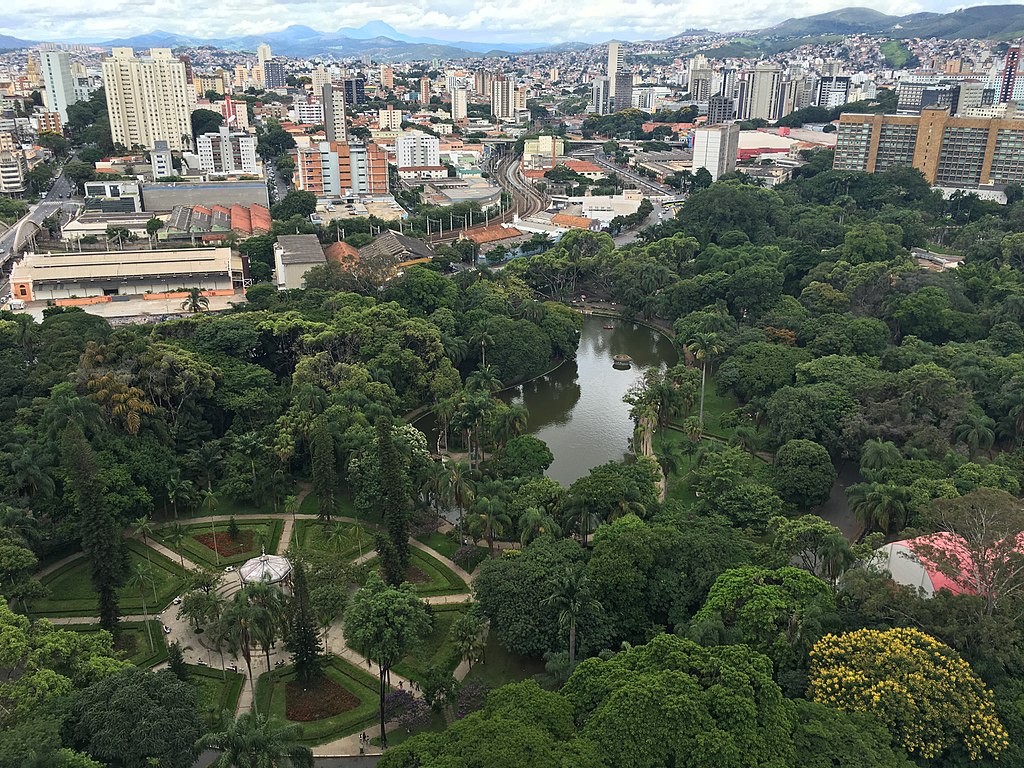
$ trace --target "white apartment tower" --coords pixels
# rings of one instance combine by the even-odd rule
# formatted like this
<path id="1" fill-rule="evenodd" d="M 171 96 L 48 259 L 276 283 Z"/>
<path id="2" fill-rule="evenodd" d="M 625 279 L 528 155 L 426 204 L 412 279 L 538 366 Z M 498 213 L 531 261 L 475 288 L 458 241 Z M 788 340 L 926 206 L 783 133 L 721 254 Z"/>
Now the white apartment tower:
<path id="1" fill-rule="evenodd" d="M 782 80 L 782 71 L 780 67 L 767 63 L 763 63 L 756 66 L 753 72 L 748 73 L 745 90 L 740 106 L 740 119 L 763 119 L 772 123 L 779 119 L 780 91 Z"/>
<path id="2" fill-rule="evenodd" d="M 62 124 L 66 124 L 68 119 L 67 110 L 68 105 L 78 101 L 75 90 L 75 79 L 72 72 L 69 54 L 65 51 L 54 51 L 41 51 L 40 58 L 42 79 L 45 88 L 46 104 L 50 111 L 54 111 L 59 113 Z"/>
<path id="3" fill-rule="evenodd" d="M 491 89 L 491 111 L 496 120 L 512 121 L 516 119 L 517 111 L 525 108 L 525 93 L 516 87 L 514 80 L 503 75 L 498 75 L 492 80 Z"/>
<path id="4" fill-rule="evenodd" d="M 112 137 L 113 141 L 130 149 L 135 146 L 153 148 L 157 141 L 165 141 L 172 150 L 189 149 L 191 144 L 191 101 L 194 97 L 194 90 L 187 82 L 185 64 L 172 55 L 171 50 L 166 48 L 152 48 L 148 58 L 137 58 L 131 48 L 113 48 L 112 55 L 103 61 L 102 70 Z"/>
<path id="5" fill-rule="evenodd" d="M 323 117 L 327 141 L 342 143 L 348 140 L 346 117 L 346 101 L 344 88 L 327 83 L 321 88 L 321 101 L 323 108 Z"/>
<path id="6" fill-rule="evenodd" d="M 227 126 L 221 126 L 219 131 L 204 134 L 197 137 L 196 147 L 200 160 L 200 166 L 204 172 L 214 174 L 230 174 L 234 173 L 251 174 L 259 174 L 259 168 L 256 157 L 256 137 L 247 133 L 232 133 Z"/>
<path id="7" fill-rule="evenodd" d="M 468 91 L 466 87 L 456 87 L 451 94 L 451 114 L 453 120 L 459 120 L 467 118 L 468 114 Z"/>
<path id="8" fill-rule="evenodd" d="M 389 104 L 386 109 L 380 109 L 378 113 L 378 123 L 381 131 L 400 131 L 403 118 L 403 114 L 402 110 L 396 110 L 393 106 Z"/>
<path id="9" fill-rule="evenodd" d="M 702 127 L 695 130 L 692 167 L 694 172 L 701 168 L 707 169 L 711 175 L 712 181 L 716 181 L 722 176 L 736 169 L 740 129 L 738 124 L 733 124 Z"/>
<path id="10" fill-rule="evenodd" d="M 400 170 L 404 168 L 435 168 L 440 166 L 439 149 L 439 139 L 434 136 L 416 133 L 410 133 L 399 137 L 396 141 L 397 166 Z"/>
<path id="11" fill-rule="evenodd" d="M 615 84 L 616 76 L 623 67 L 626 59 L 619 43 L 615 42 L 610 42 L 608 46 L 607 76 L 609 79 L 609 94 L 610 99 L 614 99 L 615 95 Z"/>

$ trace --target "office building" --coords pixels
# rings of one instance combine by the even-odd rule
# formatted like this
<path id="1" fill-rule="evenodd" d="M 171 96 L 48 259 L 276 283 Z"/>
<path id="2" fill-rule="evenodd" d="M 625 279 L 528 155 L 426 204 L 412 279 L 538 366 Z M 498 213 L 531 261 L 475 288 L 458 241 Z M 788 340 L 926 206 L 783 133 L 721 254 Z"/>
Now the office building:
<path id="1" fill-rule="evenodd" d="M 195 94 L 186 79 L 185 65 L 166 48 L 152 48 L 148 58 L 136 58 L 132 49 L 115 47 L 111 56 L 103 61 L 102 70 L 111 131 L 113 141 L 129 149 L 139 146 L 149 149 L 154 147 L 157 141 L 165 141 L 171 150 L 191 149 L 191 105 Z"/>
<path id="2" fill-rule="evenodd" d="M 217 132 L 206 133 L 197 137 L 196 142 L 201 168 L 206 173 L 219 175 L 236 174 L 259 174 L 260 170 L 256 155 L 256 137 L 247 133 L 234 133 L 226 126 L 221 126 Z"/>
<path id="3" fill-rule="evenodd" d="M 1014 99 L 1014 95 L 1016 84 L 1018 79 L 1017 75 L 1021 57 L 1022 46 L 1020 42 L 1008 48 L 1002 76 L 1000 81 L 998 97 L 999 103 L 1005 103 Z"/>
<path id="4" fill-rule="evenodd" d="M 612 87 L 611 91 L 612 105 L 611 111 L 618 112 L 629 109 L 633 106 L 633 80 L 632 73 L 627 71 L 620 71 L 615 76 L 611 83 Z"/>
<path id="5" fill-rule="evenodd" d="M 332 199 L 350 196 L 382 196 L 388 193 L 388 171 L 386 154 L 378 145 L 332 142 L 327 141 L 308 148 L 296 149 L 296 170 L 294 178 L 297 190 L 313 192 L 319 199 Z"/>
<path id="6" fill-rule="evenodd" d="M 172 154 L 166 141 L 156 141 L 154 149 L 150 152 L 151 174 L 154 180 L 166 177 L 173 176 L 175 173 L 172 160 Z"/>
<path id="7" fill-rule="evenodd" d="M 439 152 L 439 139 L 435 136 L 418 133 L 406 133 L 396 139 L 396 152 L 397 166 L 399 170 L 411 168 L 436 168 L 441 167 Z"/>
<path id="8" fill-rule="evenodd" d="M 431 94 L 431 82 L 429 78 L 425 76 L 420 78 L 419 85 L 419 99 L 421 104 L 425 105 L 429 103 Z"/>
<path id="9" fill-rule="evenodd" d="M 924 107 L 919 115 L 879 115 L 845 114 L 840 117 L 834 164 L 836 170 L 879 172 L 902 166 L 918 168 L 929 183 L 940 187 L 971 188 L 981 185 L 1001 185 L 1024 182 L 1024 120 L 1009 119 L 952 117 L 947 108 Z"/>
<path id="10" fill-rule="evenodd" d="M 610 109 L 610 82 L 608 77 L 598 76 L 591 80 L 592 97 L 591 102 L 591 110 L 594 114 L 601 115 L 608 114 Z"/>
<path id="11" fill-rule="evenodd" d="M 468 90 L 465 86 L 455 88 L 451 94 L 451 114 L 453 121 L 462 120 L 468 118 Z"/>
<path id="12" fill-rule="evenodd" d="M 694 134 L 693 157 L 693 171 L 703 168 L 707 169 L 711 175 L 712 181 L 716 181 L 724 175 L 735 170 L 738 153 L 740 128 L 737 123 L 725 125 L 718 125 L 697 128 Z"/>
<path id="13" fill-rule="evenodd" d="M 741 92 L 739 115 L 742 120 L 762 119 L 772 123 L 779 119 L 780 89 L 782 81 L 782 71 L 780 67 L 766 63 L 757 65 L 752 72 L 748 72 Z"/>
<path id="14" fill-rule="evenodd" d="M 607 76 L 609 79 L 609 97 L 614 98 L 616 94 L 616 77 L 624 67 L 625 56 L 619 43 L 615 42 L 608 43 Z"/>
<path id="15" fill-rule="evenodd" d="M 321 101 L 326 137 L 328 142 L 344 143 L 348 140 L 346 117 L 347 106 L 344 88 L 329 83 L 324 85 L 321 90 Z"/>
<path id="16" fill-rule="evenodd" d="M 382 88 L 389 90 L 394 89 L 393 67 L 389 64 L 382 64 L 380 67 L 380 81 Z"/>
<path id="17" fill-rule="evenodd" d="M 393 106 L 389 104 L 386 109 L 380 109 L 378 113 L 378 124 L 381 131 L 398 131 L 402 129 L 403 115 L 402 110 L 396 110 Z"/>
<path id="18" fill-rule="evenodd" d="M 713 95 L 708 100 L 708 107 L 707 120 L 708 124 L 721 124 L 731 122 L 735 119 L 735 99 L 721 95 Z"/>
<path id="19" fill-rule="evenodd" d="M 264 87 L 267 89 L 282 89 L 286 87 L 286 75 L 283 61 L 275 58 L 266 61 L 263 65 L 263 71 Z"/>
<path id="20" fill-rule="evenodd" d="M 141 195 L 139 183 L 135 181 L 111 181 L 100 179 L 84 183 L 84 209 L 89 212 L 122 213 L 138 213 L 142 211 Z"/>
<path id="21" fill-rule="evenodd" d="M 215 180 L 206 181 L 145 182 L 142 185 L 143 208 L 147 211 L 168 211 L 179 205 L 193 206 L 198 205 L 209 207 L 217 205 L 228 207 L 236 204 L 246 206 L 259 205 L 269 208 L 269 193 L 267 183 L 262 180 Z"/>
<path id="22" fill-rule="evenodd" d="M 347 104 L 352 105 L 358 105 L 366 102 L 365 87 L 365 78 L 348 78 L 343 81 L 343 88 Z"/>
<path id="23" fill-rule="evenodd" d="M 68 118 L 67 107 L 78 100 L 75 94 L 75 79 L 72 73 L 69 54 L 64 51 L 43 51 L 40 55 L 41 74 L 45 91 L 46 105 L 50 111 L 58 113 L 62 123 L 66 123 Z"/>

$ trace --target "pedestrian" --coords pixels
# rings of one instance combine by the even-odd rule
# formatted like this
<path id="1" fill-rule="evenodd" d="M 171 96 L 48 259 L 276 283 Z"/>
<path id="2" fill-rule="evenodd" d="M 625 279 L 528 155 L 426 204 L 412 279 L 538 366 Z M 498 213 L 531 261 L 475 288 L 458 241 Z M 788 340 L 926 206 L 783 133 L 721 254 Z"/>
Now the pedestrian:
<path id="1" fill-rule="evenodd" d="M 404 681 L 400 680 L 399 683 L 399 689 L 402 690 L 404 689 Z"/>

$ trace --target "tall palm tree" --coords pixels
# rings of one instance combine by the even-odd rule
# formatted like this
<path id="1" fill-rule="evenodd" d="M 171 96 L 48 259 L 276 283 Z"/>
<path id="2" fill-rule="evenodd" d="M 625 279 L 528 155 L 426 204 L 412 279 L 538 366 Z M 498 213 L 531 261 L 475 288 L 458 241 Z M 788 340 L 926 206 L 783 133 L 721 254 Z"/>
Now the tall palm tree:
<path id="1" fill-rule="evenodd" d="M 872 472 L 879 471 L 893 466 L 899 463 L 902 459 L 901 451 L 893 442 L 879 439 L 869 439 L 862 445 L 860 464 L 861 473 L 867 476 Z"/>
<path id="2" fill-rule="evenodd" d="M 530 507 L 524 511 L 520 518 L 520 542 L 524 547 L 537 538 L 549 533 L 556 538 L 561 537 L 561 528 L 550 514 L 538 507 Z"/>
<path id="3" fill-rule="evenodd" d="M 250 465 L 252 482 L 252 490 L 255 498 L 256 491 L 258 484 L 256 465 L 256 461 L 264 447 L 262 441 L 257 433 L 253 431 L 235 437 L 233 443 L 235 449 L 245 457 Z"/>
<path id="4" fill-rule="evenodd" d="M 144 624 L 146 627 L 150 651 L 153 652 L 154 646 L 146 598 L 146 591 L 148 587 L 153 587 L 155 597 L 155 580 L 152 570 L 150 566 L 137 563 L 126 585 L 130 588 L 138 588 L 142 602 L 144 618 Z"/>
<path id="5" fill-rule="evenodd" d="M 908 489 L 891 483 L 886 484 L 873 482 L 853 485 L 846 490 L 855 517 L 869 529 L 876 528 L 886 533 L 903 528 L 906 524 L 910 511 L 910 493 Z"/>
<path id="6" fill-rule="evenodd" d="M 585 569 L 580 563 L 569 567 L 556 579 L 553 592 L 541 602 L 546 605 L 553 605 L 560 611 L 559 622 L 563 629 L 568 629 L 569 639 L 569 663 L 575 663 L 577 636 L 577 627 L 579 619 L 587 613 L 602 610 L 601 603 L 590 596 Z"/>
<path id="7" fill-rule="evenodd" d="M 218 477 L 224 458 L 223 451 L 218 443 L 214 441 L 206 441 L 196 449 L 193 453 L 195 463 L 207 487 L 207 491 L 212 491 L 212 481 L 214 477 Z"/>
<path id="8" fill-rule="evenodd" d="M 701 365 L 701 383 L 700 394 L 699 423 L 703 425 L 703 420 L 705 399 L 706 379 L 707 373 L 713 359 L 722 352 L 724 348 L 720 342 L 719 336 L 715 333 L 697 333 L 687 342 L 686 349 Z"/>
<path id="9" fill-rule="evenodd" d="M 568 499 L 564 508 L 564 522 L 568 528 L 574 529 L 581 535 L 583 546 L 587 547 L 588 536 L 601 522 L 599 515 L 591 509 L 586 500 L 579 496 L 573 496 Z"/>
<path id="10" fill-rule="evenodd" d="M 235 594 L 233 601 L 227 608 L 221 620 L 224 625 L 226 641 L 230 651 L 234 654 L 241 653 L 248 669 L 250 685 L 255 685 L 251 663 L 253 645 L 255 641 L 255 626 L 260 617 L 257 609 L 249 602 L 243 590 Z"/>
<path id="11" fill-rule="evenodd" d="M 995 424 L 993 420 L 979 411 L 965 413 L 964 420 L 954 428 L 954 436 L 957 441 L 967 445 L 970 459 L 973 461 L 978 451 L 986 451 L 992 448 L 995 438 Z"/>
<path id="12" fill-rule="evenodd" d="M 162 536 L 171 548 L 178 552 L 181 563 L 181 567 L 185 569 L 182 551 L 182 545 L 189 536 L 187 529 L 181 523 L 176 522 L 169 526 L 165 526 L 162 530 Z"/>
<path id="13" fill-rule="evenodd" d="M 53 465 L 52 454 L 36 442 L 17 442 L 6 445 L 5 450 L 11 454 L 10 465 L 11 476 L 19 493 L 28 500 L 46 501 L 52 497 L 55 490 L 55 482 L 48 469 Z"/>
<path id="14" fill-rule="evenodd" d="M 197 288 L 190 288 L 188 295 L 181 303 L 181 308 L 193 314 L 202 312 L 209 309 L 210 302 L 208 298 L 202 294 L 201 289 Z"/>
<path id="15" fill-rule="evenodd" d="M 20 537 L 27 545 L 31 546 L 39 543 L 43 539 L 40 520 L 34 516 L 30 510 L 6 505 L 0 505 L 0 529 L 11 532 Z"/>
<path id="16" fill-rule="evenodd" d="M 176 520 L 178 516 L 178 503 L 181 501 L 186 501 L 190 496 L 193 490 L 193 485 L 191 481 L 186 479 L 181 478 L 180 474 L 176 473 L 166 480 L 165 489 L 168 501 L 171 503 L 174 516 Z"/>
<path id="17" fill-rule="evenodd" d="M 254 712 L 244 712 L 234 721 L 226 716 L 222 731 L 208 733 L 201 737 L 195 745 L 199 751 L 211 749 L 222 751 L 209 768 L 313 768 L 313 758 L 311 750 L 299 743 L 303 728 L 298 724 L 280 724 L 276 721 Z"/>
<path id="18" fill-rule="evenodd" d="M 474 335 L 472 343 L 480 347 L 481 353 L 481 365 L 486 368 L 486 350 L 489 346 L 493 346 L 494 342 L 493 338 L 486 329 L 482 329 Z"/>
<path id="19" fill-rule="evenodd" d="M 270 649 L 283 633 L 285 627 L 287 610 L 283 593 L 277 587 L 265 582 L 257 582 L 247 585 L 243 590 L 245 599 L 254 610 L 252 628 L 254 638 L 264 649 L 268 673 L 270 670 Z"/>
<path id="20" fill-rule="evenodd" d="M 465 462 L 448 461 L 446 465 L 449 477 L 450 496 L 459 509 L 461 522 L 467 508 L 475 502 L 476 494 L 475 484 L 471 476 L 471 467 Z"/>
<path id="21" fill-rule="evenodd" d="M 149 537 L 153 535 L 153 527 L 151 522 L 148 517 L 143 516 L 132 520 L 132 531 L 134 536 L 141 536 L 145 547 L 147 560 L 151 566 L 152 564 L 150 550 L 148 541 Z"/>
<path id="22" fill-rule="evenodd" d="M 470 528 L 474 535 L 481 534 L 488 543 L 489 553 L 493 558 L 494 541 L 495 537 L 505 535 L 511 525 L 511 518 L 505 511 L 504 503 L 498 499 L 493 499 L 483 496 L 477 499 L 472 508 L 473 515 L 470 519 Z"/>
<path id="23" fill-rule="evenodd" d="M 498 411 L 495 415 L 492 427 L 492 440 L 502 449 L 510 438 L 524 434 L 527 428 L 529 415 L 527 408 L 520 404 L 512 404 Z"/>
<path id="24" fill-rule="evenodd" d="M 467 376 L 466 383 L 467 390 L 474 393 L 489 393 L 498 391 L 501 387 L 501 382 L 492 367 L 483 364 Z"/>
<path id="25" fill-rule="evenodd" d="M 454 366 L 460 365 L 467 356 L 469 348 L 468 342 L 462 336 L 445 334 L 443 333 L 441 337 L 441 341 L 447 357 Z"/>

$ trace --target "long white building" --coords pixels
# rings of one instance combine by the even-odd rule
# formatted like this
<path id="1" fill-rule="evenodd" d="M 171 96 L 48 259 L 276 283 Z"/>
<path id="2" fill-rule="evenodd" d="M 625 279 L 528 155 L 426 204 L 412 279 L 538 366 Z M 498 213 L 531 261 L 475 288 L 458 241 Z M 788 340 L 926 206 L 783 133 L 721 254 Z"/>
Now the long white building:
<path id="1" fill-rule="evenodd" d="M 152 149 L 158 141 L 165 141 L 172 150 L 191 149 L 191 103 L 195 96 L 194 89 L 187 81 L 185 64 L 172 55 L 171 50 L 166 48 L 151 48 L 149 57 L 137 58 L 132 49 L 114 47 L 110 57 L 103 61 L 102 71 L 113 141 L 130 149 L 136 146 Z"/>
<path id="2" fill-rule="evenodd" d="M 42 51 L 40 55 L 41 72 L 45 89 L 45 96 L 47 107 L 51 110 L 59 113 L 62 124 L 66 124 L 68 119 L 67 106 L 78 101 L 75 88 L 76 80 L 72 73 L 70 57 L 66 51 L 57 51 Z"/>

